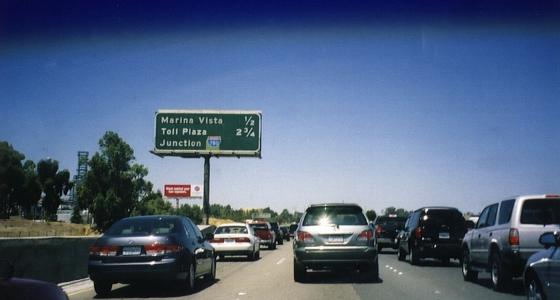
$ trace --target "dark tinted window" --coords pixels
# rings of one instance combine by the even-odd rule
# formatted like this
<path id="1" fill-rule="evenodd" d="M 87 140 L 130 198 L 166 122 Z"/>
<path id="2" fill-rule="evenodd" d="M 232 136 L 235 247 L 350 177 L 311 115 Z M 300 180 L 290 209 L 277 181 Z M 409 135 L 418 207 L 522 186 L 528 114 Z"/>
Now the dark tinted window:
<path id="1" fill-rule="evenodd" d="M 322 225 L 368 225 L 367 221 L 360 208 L 352 206 L 348 207 L 342 206 L 335 206 L 331 207 L 327 206 L 328 207 L 312 207 L 308 209 L 303 222 L 303 226 Z"/>
<path id="2" fill-rule="evenodd" d="M 412 229 L 417 227 L 418 226 L 421 213 L 420 211 L 416 211 L 412 216 L 410 219 L 408 226 L 408 229 Z"/>
<path id="3" fill-rule="evenodd" d="M 269 223 L 271 224 L 271 228 L 275 231 L 279 230 L 279 228 L 278 223 L 272 222 L 273 223 Z"/>
<path id="4" fill-rule="evenodd" d="M 376 218 L 374 224 L 376 225 L 380 225 L 384 227 L 393 228 L 397 228 L 401 229 L 404 228 L 404 224 L 406 220 L 406 218 L 398 217 L 393 217 L 381 216 Z"/>
<path id="5" fill-rule="evenodd" d="M 560 224 L 560 199 L 534 199 L 532 200 L 528 200 L 523 203 L 522 211 L 521 216 L 521 223 L 526 224 Z"/>
<path id="6" fill-rule="evenodd" d="M 506 200 L 501 202 L 501 204 L 499 214 L 498 224 L 504 224 L 510 222 L 512 212 L 515 201 L 514 199 L 510 200 Z"/>
<path id="7" fill-rule="evenodd" d="M 244 226 L 225 226 L 221 227 L 218 227 L 215 232 L 215 234 L 247 234 L 248 232 L 247 228 Z"/>
<path id="8" fill-rule="evenodd" d="M 298 226 L 297 224 L 291 224 L 289 228 L 289 232 L 292 233 L 293 233 L 297 230 Z"/>
<path id="9" fill-rule="evenodd" d="M 488 214 L 487 223 L 486 221 L 486 226 L 491 226 L 495 225 L 496 217 L 497 215 L 498 205 L 497 203 L 491 206 L 490 207 Z"/>
<path id="10" fill-rule="evenodd" d="M 463 217 L 460 212 L 456 210 L 446 209 L 428 209 L 424 214 L 422 218 L 422 222 L 425 227 L 439 228 L 444 225 L 454 228 L 465 227 L 465 221 Z"/>
<path id="11" fill-rule="evenodd" d="M 123 236 L 121 235 L 130 236 L 157 235 L 165 235 L 175 233 L 177 233 L 178 227 L 180 223 L 177 219 L 161 218 L 136 218 L 132 219 L 123 219 L 112 226 L 105 234 L 113 236 Z"/>

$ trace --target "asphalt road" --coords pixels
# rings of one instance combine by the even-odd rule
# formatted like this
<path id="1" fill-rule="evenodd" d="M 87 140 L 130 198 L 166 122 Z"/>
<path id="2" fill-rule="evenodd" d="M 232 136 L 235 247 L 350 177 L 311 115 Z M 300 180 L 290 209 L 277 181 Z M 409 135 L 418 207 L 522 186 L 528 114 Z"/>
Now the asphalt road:
<path id="1" fill-rule="evenodd" d="M 525 299 L 521 281 L 516 281 L 508 291 L 501 293 L 491 290 L 489 275 L 484 273 L 476 284 L 463 281 L 458 261 L 454 261 L 448 266 L 442 266 L 437 260 L 426 260 L 419 266 L 412 266 L 407 262 L 399 262 L 394 251 L 384 251 L 380 256 L 380 273 L 381 281 L 377 283 L 361 283 L 359 275 L 351 272 L 335 273 L 311 273 L 309 282 L 303 283 L 293 282 L 291 243 L 286 243 L 275 250 L 261 250 L 261 260 L 252 263 L 242 258 L 228 258 L 218 263 L 217 278 L 214 282 L 199 281 L 197 290 L 193 294 L 188 294 L 171 284 L 147 286 L 114 285 L 109 299 L 198 299 L 203 300 L 214 299 L 240 300 L 255 299 L 390 299 L 488 299 L 496 300 L 505 299 Z M 95 292 L 91 289 L 70 296 L 70 299 L 95 299 Z"/>

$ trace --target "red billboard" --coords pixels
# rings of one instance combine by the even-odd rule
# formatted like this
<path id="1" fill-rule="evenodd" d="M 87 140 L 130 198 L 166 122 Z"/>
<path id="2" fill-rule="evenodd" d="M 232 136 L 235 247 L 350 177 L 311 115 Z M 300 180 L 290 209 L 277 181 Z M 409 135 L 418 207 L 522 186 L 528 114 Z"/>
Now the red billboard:
<path id="1" fill-rule="evenodd" d="M 164 187 L 164 196 L 168 198 L 203 198 L 203 185 L 181 184 L 165 184 Z"/>
<path id="2" fill-rule="evenodd" d="M 189 184 L 171 184 L 167 185 L 164 185 L 164 195 L 169 198 L 187 198 L 191 197 L 191 185 Z"/>

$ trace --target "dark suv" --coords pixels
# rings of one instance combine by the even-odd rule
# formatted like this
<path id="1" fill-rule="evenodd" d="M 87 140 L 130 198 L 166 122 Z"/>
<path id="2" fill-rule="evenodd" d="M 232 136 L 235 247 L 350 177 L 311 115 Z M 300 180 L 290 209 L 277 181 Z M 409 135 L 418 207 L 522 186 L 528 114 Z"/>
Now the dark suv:
<path id="1" fill-rule="evenodd" d="M 282 245 L 284 240 L 283 231 L 281 230 L 279 225 L 278 222 L 270 222 L 271 227 L 274 232 L 275 232 L 276 236 L 276 241 L 275 241 L 278 245 Z"/>
<path id="2" fill-rule="evenodd" d="M 467 230 L 466 222 L 461 213 L 458 209 L 449 207 L 424 207 L 417 210 L 409 216 L 405 224 L 405 228 L 399 235 L 398 260 L 405 260 L 406 256 L 410 254 L 410 262 L 414 265 L 418 264 L 421 258 L 437 258 L 441 260 L 443 264 L 448 264 L 450 258 L 461 258 L 461 242 Z"/>
<path id="3" fill-rule="evenodd" d="M 386 216 L 379 216 L 374 220 L 375 233 L 377 240 L 377 248 L 380 253 L 382 249 L 388 247 L 395 249 L 398 247 L 397 238 L 398 233 L 404 228 L 406 217 L 399 217 L 396 215 L 390 215 Z"/>

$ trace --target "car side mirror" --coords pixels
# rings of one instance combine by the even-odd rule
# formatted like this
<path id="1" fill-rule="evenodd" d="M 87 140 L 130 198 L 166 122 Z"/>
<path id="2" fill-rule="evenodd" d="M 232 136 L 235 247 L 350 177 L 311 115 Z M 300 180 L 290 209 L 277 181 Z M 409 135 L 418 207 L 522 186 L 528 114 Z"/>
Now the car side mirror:
<path id="1" fill-rule="evenodd" d="M 467 220 L 466 222 L 466 226 L 468 230 L 474 229 L 475 227 L 475 223 L 471 220 Z"/>
<path id="2" fill-rule="evenodd" d="M 559 241 L 555 233 L 551 232 L 547 232 L 543 234 L 542 234 L 539 239 L 539 243 L 546 247 L 547 248 L 554 246 L 558 246 L 559 245 Z"/>
<path id="3" fill-rule="evenodd" d="M 205 240 L 209 241 L 210 240 L 214 239 L 214 234 L 212 233 L 207 233 L 205 236 Z"/>

